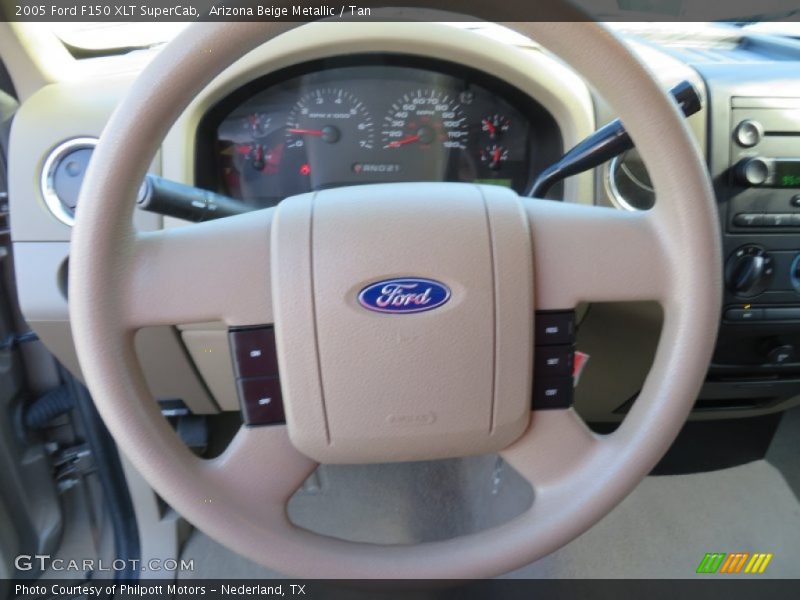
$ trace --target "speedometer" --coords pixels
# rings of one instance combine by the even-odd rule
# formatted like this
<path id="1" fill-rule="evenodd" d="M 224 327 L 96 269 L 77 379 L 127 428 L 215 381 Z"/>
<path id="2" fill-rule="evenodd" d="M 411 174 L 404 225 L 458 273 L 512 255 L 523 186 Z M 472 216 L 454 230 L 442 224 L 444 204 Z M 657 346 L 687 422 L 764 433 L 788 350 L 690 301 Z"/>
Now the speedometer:
<path id="1" fill-rule="evenodd" d="M 392 105 L 384 120 L 382 134 L 382 144 L 384 149 L 391 150 L 407 146 L 424 148 L 435 146 L 451 149 L 466 149 L 468 138 L 467 120 L 459 103 L 452 97 L 435 89 L 419 89 L 405 95 Z"/>

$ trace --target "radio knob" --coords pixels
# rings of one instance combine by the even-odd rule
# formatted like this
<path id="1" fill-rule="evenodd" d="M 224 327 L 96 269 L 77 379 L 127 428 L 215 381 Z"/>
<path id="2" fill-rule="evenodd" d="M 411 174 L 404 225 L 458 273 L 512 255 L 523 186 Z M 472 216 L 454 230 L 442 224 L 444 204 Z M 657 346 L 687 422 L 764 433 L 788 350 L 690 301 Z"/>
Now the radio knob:
<path id="1" fill-rule="evenodd" d="M 745 119 L 739 123 L 734 131 L 734 138 L 738 145 L 745 147 L 751 147 L 757 145 L 760 141 L 763 135 L 763 128 L 759 122 L 751 119 Z"/>
<path id="2" fill-rule="evenodd" d="M 744 159 L 736 166 L 736 174 L 737 178 L 743 185 L 750 186 L 758 186 L 762 185 L 768 180 L 770 173 L 770 165 L 764 158 L 752 158 Z"/>
<path id="3" fill-rule="evenodd" d="M 728 289 L 739 297 L 748 297 L 755 296 L 763 292 L 768 286 L 772 278 L 774 270 L 772 257 L 762 248 L 754 245 L 748 245 L 737 249 L 727 261 L 725 271 L 725 278 Z"/>

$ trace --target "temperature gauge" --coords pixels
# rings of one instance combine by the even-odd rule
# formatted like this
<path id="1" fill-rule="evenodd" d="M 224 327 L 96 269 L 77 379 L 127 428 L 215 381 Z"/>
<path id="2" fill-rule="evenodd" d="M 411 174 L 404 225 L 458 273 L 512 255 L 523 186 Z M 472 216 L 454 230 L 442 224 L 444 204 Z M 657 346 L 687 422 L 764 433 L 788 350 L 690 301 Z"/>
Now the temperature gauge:
<path id="1" fill-rule="evenodd" d="M 500 114 L 493 114 L 482 119 L 481 124 L 481 128 L 482 132 L 487 133 L 492 140 L 501 138 L 508 130 L 511 124 L 510 120 L 506 117 Z"/>
<path id="2" fill-rule="evenodd" d="M 485 164 L 492 170 L 499 170 L 503 163 L 507 161 L 509 153 L 507 148 L 501 145 L 493 144 L 483 148 L 480 153 L 481 161 Z"/>

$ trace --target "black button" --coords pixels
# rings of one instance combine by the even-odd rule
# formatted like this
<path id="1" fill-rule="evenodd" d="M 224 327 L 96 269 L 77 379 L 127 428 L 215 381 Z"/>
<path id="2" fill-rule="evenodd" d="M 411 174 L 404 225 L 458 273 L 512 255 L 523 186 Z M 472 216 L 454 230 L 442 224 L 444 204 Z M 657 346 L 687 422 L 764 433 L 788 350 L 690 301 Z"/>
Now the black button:
<path id="1" fill-rule="evenodd" d="M 753 321 L 762 320 L 764 317 L 764 310 L 759 308 L 742 309 L 728 309 L 725 313 L 725 319 L 732 321 Z"/>
<path id="2" fill-rule="evenodd" d="M 769 227 L 776 226 L 776 218 L 775 220 L 776 214 L 774 213 L 763 214 L 763 220 L 762 225 Z"/>
<path id="3" fill-rule="evenodd" d="M 574 340 L 574 312 L 559 312 L 557 313 L 536 313 L 535 318 L 535 341 L 536 345 L 556 345 L 571 344 Z"/>
<path id="4" fill-rule="evenodd" d="M 540 377 L 535 379 L 534 384 L 534 392 L 533 409 L 557 409 L 568 408 L 572 405 L 573 391 L 573 382 L 572 377 Z"/>
<path id="5" fill-rule="evenodd" d="M 535 374 L 537 377 L 542 376 L 560 376 L 564 375 L 568 376 L 572 374 L 574 350 L 571 344 L 564 346 L 551 346 L 537 347 L 535 350 Z"/>
<path id="6" fill-rule="evenodd" d="M 795 347 L 789 344 L 783 344 L 785 345 L 780 345 L 773 348 L 769 351 L 767 356 L 769 361 L 776 364 L 784 364 L 794 362 L 795 358 Z"/>
<path id="7" fill-rule="evenodd" d="M 242 408 L 244 422 L 249 425 L 260 425 L 284 423 L 285 419 L 283 407 L 280 380 L 276 378 L 253 378 L 251 379 L 239 379 L 238 384 L 240 401 Z"/>
<path id="8" fill-rule="evenodd" d="M 242 378 L 255 377 L 278 377 L 278 367 L 274 333 L 273 327 L 254 329 L 230 331 L 230 339 L 237 376 Z"/>
<path id="9" fill-rule="evenodd" d="M 763 220 L 762 225 L 769 227 L 786 227 L 793 226 L 793 215 L 790 213 L 766 213 L 762 215 Z"/>
<path id="10" fill-rule="evenodd" d="M 764 215 L 761 213 L 740 213 L 735 216 L 734 221 L 734 225 L 741 227 L 753 227 L 762 226 L 764 223 Z"/>
<path id="11" fill-rule="evenodd" d="M 786 213 L 773 214 L 774 220 L 774 226 L 781 227 L 787 227 L 793 225 L 793 218 L 792 214 Z"/>
<path id="12" fill-rule="evenodd" d="M 790 202 L 791 206 L 795 207 L 800 208 L 800 194 L 795 194 L 790 200 Z"/>
<path id="13" fill-rule="evenodd" d="M 767 320 L 800 320 L 800 307 L 788 307 L 786 308 L 770 308 L 764 309 L 764 318 Z"/>

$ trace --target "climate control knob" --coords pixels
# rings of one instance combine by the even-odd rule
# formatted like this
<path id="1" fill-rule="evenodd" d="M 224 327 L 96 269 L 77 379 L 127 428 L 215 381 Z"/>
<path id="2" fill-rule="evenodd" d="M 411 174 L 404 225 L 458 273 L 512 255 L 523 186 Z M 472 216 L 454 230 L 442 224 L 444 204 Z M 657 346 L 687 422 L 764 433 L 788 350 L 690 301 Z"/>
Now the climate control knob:
<path id="1" fill-rule="evenodd" d="M 772 278 L 774 270 L 772 258 L 762 247 L 754 245 L 747 245 L 739 248 L 728 259 L 725 269 L 725 278 L 728 289 L 737 296 L 744 297 L 751 297 L 762 293 L 768 286 Z"/>

